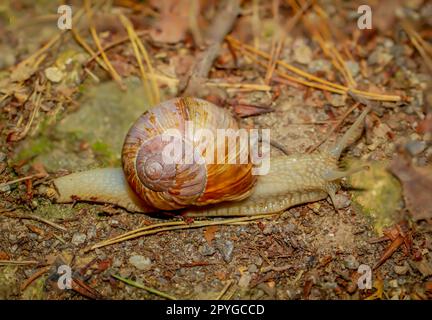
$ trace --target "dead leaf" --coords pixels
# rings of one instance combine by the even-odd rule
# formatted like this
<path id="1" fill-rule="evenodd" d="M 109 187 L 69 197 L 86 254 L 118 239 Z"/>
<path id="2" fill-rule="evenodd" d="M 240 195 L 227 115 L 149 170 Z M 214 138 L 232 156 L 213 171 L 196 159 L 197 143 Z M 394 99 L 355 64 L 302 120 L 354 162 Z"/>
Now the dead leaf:
<path id="1" fill-rule="evenodd" d="M 215 236 L 215 234 L 219 228 L 218 226 L 210 226 L 206 228 L 205 228 L 204 232 L 204 236 L 208 244 L 211 245 L 211 243 L 213 240 Z"/>
<path id="2" fill-rule="evenodd" d="M 415 221 L 426 219 L 432 219 L 432 166 L 424 167 L 414 167 L 405 157 L 399 156 L 392 161 L 388 169 L 401 181 L 403 189 L 403 194 L 406 206 Z"/>
<path id="3" fill-rule="evenodd" d="M 10 259 L 9 255 L 5 252 L 4 251 L 0 251 L 0 260 L 8 260 Z"/>
<path id="4" fill-rule="evenodd" d="M 258 106 L 254 105 L 241 104 L 237 104 L 233 107 L 235 112 L 239 117 L 246 117 L 259 115 L 272 112 L 274 111 L 274 109 L 267 107 Z"/>

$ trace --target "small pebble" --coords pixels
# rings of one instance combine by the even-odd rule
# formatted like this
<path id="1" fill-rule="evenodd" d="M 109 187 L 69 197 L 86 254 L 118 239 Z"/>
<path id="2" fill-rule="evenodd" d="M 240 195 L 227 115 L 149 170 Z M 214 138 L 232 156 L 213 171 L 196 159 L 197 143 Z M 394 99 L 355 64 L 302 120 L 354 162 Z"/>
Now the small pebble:
<path id="1" fill-rule="evenodd" d="M 409 268 L 409 266 L 405 264 L 401 266 L 397 265 L 394 266 L 394 272 L 399 275 L 404 275 L 408 272 Z"/>
<path id="2" fill-rule="evenodd" d="M 346 96 L 338 94 L 332 94 L 329 102 L 334 106 L 336 107 L 345 106 L 346 104 Z"/>
<path id="3" fill-rule="evenodd" d="M 409 141 L 405 146 L 406 150 L 410 153 L 411 156 L 415 156 L 419 154 L 425 150 L 427 146 L 425 141 Z"/>
<path id="4" fill-rule="evenodd" d="M 263 234 L 266 235 L 272 234 L 274 230 L 274 226 L 270 223 L 266 224 L 266 225 L 263 230 Z"/>
<path id="5" fill-rule="evenodd" d="M 232 241 L 228 240 L 227 241 L 221 242 L 219 242 L 217 248 L 218 250 L 221 254 L 225 262 L 229 263 L 230 261 L 231 263 L 233 253 L 234 245 Z"/>
<path id="6" fill-rule="evenodd" d="M 336 208 L 344 208 L 348 207 L 351 203 L 351 200 L 346 195 L 342 194 L 336 194 L 335 197 L 335 204 L 334 204 Z"/>
<path id="7" fill-rule="evenodd" d="M 86 235 L 84 233 L 80 233 L 78 232 L 74 234 L 71 241 L 74 245 L 78 246 L 82 244 L 86 241 Z"/>
<path id="8" fill-rule="evenodd" d="M 240 278 L 238 283 L 239 287 L 243 288 L 247 288 L 249 285 L 252 278 L 249 272 L 244 272 Z"/>
<path id="9" fill-rule="evenodd" d="M 200 254 L 202 254 L 204 256 L 210 256 L 214 254 L 215 253 L 215 249 L 211 246 L 206 243 L 202 245 L 201 245 L 198 250 Z"/>
<path id="10" fill-rule="evenodd" d="M 258 271 L 258 269 L 256 265 L 254 264 L 250 264 L 248 268 L 248 270 L 250 273 L 254 273 Z"/>
<path id="11" fill-rule="evenodd" d="M 349 269 L 353 270 L 357 270 L 359 266 L 359 262 L 357 260 L 353 255 L 350 255 L 346 257 L 344 263 L 345 261 L 345 266 Z"/>
<path id="12" fill-rule="evenodd" d="M 293 52 L 294 50 L 294 60 L 299 63 L 307 65 L 308 64 L 312 61 L 312 50 L 308 46 L 301 42 L 296 41 L 293 46 L 294 47 Z"/>
<path id="13" fill-rule="evenodd" d="M 49 80 L 54 83 L 57 83 L 61 81 L 65 75 L 61 70 L 56 67 L 50 67 L 46 69 L 45 70 L 45 74 L 48 79 Z"/>
<path id="14" fill-rule="evenodd" d="M 149 270 L 151 266 L 151 260 L 147 257 L 146 257 L 139 255 L 134 255 L 129 258 L 129 263 L 136 267 L 137 269 L 142 270 Z"/>

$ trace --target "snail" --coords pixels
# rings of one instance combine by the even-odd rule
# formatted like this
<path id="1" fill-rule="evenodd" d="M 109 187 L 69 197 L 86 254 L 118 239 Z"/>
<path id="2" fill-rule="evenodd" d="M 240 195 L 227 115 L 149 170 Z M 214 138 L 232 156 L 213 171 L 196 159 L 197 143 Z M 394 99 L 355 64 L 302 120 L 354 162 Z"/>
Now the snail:
<path id="1" fill-rule="evenodd" d="M 182 97 L 163 102 L 141 115 L 132 126 L 125 139 L 122 152 L 122 168 L 104 168 L 74 173 L 54 179 L 58 203 L 74 202 L 78 200 L 113 204 L 134 212 L 148 213 L 183 209 L 183 214 L 187 216 L 239 216 L 281 212 L 293 206 L 324 199 L 328 196 L 335 207 L 335 195 L 340 187 L 340 179 L 364 168 L 360 167 L 344 171 L 339 168 L 338 161 L 342 152 L 362 129 L 361 125 L 370 108 L 366 108 L 342 137 L 334 146 L 307 154 L 297 154 L 271 157 L 268 174 L 261 175 L 253 175 L 254 165 L 249 157 L 247 163 L 205 163 L 205 156 L 218 152 L 206 147 L 199 149 L 196 142 L 186 138 L 186 124 L 190 122 L 197 128 L 206 128 L 213 134 L 219 129 L 240 129 L 236 119 L 225 109 L 201 99 L 189 97 Z M 166 130 L 176 128 L 181 135 L 178 141 L 188 147 L 195 157 L 191 163 L 166 163 L 163 158 L 168 142 L 162 137 Z M 214 149 L 223 148 L 217 142 Z M 182 156 L 186 155 L 183 148 Z"/>

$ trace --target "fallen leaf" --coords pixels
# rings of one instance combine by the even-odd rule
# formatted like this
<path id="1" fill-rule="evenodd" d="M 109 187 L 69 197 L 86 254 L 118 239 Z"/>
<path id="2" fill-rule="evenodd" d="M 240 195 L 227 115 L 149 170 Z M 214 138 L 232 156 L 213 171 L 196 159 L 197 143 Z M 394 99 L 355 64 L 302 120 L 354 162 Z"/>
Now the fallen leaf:
<path id="1" fill-rule="evenodd" d="M 210 226 L 206 228 L 205 228 L 204 232 L 204 236 L 209 245 L 211 245 L 211 243 L 213 240 L 215 236 L 215 234 L 219 228 L 218 226 Z"/>
<path id="2" fill-rule="evenodd" d="M 403 189 L 403 195 L 407 209 L 408 209 L 415 221 L 426 219 L 432 219 L 432 166 L 424 167 L 414 167 L 405 157 L 399 156 L 392 161 L 388 169 L 401 181 Z"/>
<path id="3" fill-rule="evenodd" d="M 10 259 L 9 255 L 5 252 L 4 251 L 0 251 L 0 260 L 8 260 Z"/>
<path id="4" fill-rule="evenodd" d="M 275 110 L 273 109 L 268 107 L 264 107 L 252 105 L 240 104 L 236 104 L 233 108 L 236 114 L 240 117 L 246 117 L 259 115 L 272 112 Z"/>

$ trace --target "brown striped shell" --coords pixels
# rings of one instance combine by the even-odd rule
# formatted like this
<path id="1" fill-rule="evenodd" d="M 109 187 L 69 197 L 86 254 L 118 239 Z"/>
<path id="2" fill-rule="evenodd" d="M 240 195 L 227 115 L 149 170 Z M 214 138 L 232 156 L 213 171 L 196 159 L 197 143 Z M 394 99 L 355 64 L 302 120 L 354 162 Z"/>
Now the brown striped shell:
<path id="1" fill-rule="evenodd" d="M 175 98 L 158 105 L 141 115 L 128 132 L 123 146 L 122 157 L 123 168 L 127 181 L 139 196 L 148 205 L 160 210 L 172 210 L 184 208 L 190 206 L 199 206 L 226 201 L 232 201 L 244 199 L 249 195 L 256 180 L 251 171 L 253 166 L 249 160 L 247 164 L 230 164 L 226 163 L 216 164 L 217 153 L 222 148 L 214 138 L 212 149 L 205 139 L 193 138 L 187 132 L 193 123 L 193 130 L 208 129 L 216 138 L 218 129 L 239 129 L 237 121 L 225 110 L 207 101 L 196 98 Z M 168 164 L 164 157 L 167 148 L 182 144 L 180 155 L 188 160 Z M 174 129 L 181 135 L 175 139 L 166 139 L 166 133 Z M 210 153 L 214 154 L 215 161 L 209 164 L 205 162 Z M 224 153 L 227 161 L 228 154 Z M 241 149 L 237 143 L 237 150 Z M 226 142 L 225 149 L 229 146 Z"/>

